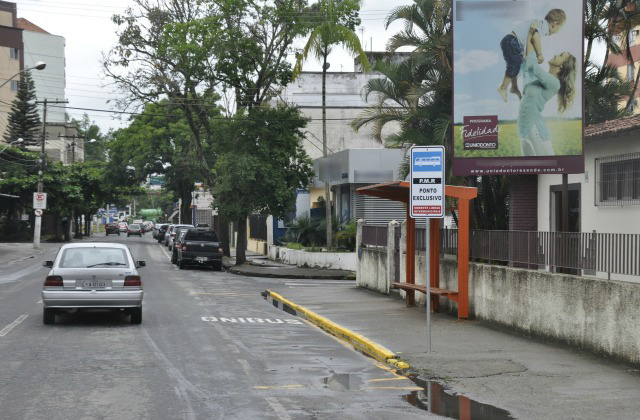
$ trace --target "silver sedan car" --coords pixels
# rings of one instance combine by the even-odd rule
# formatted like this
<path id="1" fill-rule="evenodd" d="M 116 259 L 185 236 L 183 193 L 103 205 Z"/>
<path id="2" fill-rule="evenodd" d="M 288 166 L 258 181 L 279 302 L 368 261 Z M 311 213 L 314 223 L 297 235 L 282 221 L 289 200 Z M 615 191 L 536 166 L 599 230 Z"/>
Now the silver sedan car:
<path id="1" fill-rule="evenodd" d="M 142 320 L 142 312 L 143 288 L 140 274 L 136 269 L 146 265 L 146 261 L 134 261 L 130 251 L 126 245 L 113 243 L 85 242 L 86 243 L 66 244 L 60 249 L 54 261 L 45 261 L 43 265 L 51 268 L 46 278 L 42 292 L 43 310 L 43 324 L 53 324 L 58 312 L 80 308 L 100 308 L 123 309 L 130 314 L 131 324 L 140 324 Z"/>

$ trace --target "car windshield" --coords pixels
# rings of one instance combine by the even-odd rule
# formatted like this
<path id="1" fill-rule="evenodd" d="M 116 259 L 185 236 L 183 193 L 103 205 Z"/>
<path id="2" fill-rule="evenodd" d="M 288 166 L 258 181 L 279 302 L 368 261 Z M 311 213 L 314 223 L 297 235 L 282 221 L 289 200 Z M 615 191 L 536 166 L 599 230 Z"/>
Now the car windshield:
<path id="1" fill-rule="evenodd" d="M 59 266 L 61 268 L 77 268 L 98 267 L 102 266 L 106 268 L 115 266 L 128 267 L 129 265 L 125 250 L 120 248 L 114 248 L 98 247 L 94 248 L 85 247 L 81 248 L 73 248 L 65 249 L 61 256 Z"/>

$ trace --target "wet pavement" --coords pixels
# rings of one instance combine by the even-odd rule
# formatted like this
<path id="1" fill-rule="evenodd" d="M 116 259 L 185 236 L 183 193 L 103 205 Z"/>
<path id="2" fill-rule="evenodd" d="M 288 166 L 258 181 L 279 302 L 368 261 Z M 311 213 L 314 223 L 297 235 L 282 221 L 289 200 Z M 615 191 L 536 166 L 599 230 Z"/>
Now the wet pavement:
<path id="1" fill-rule="evenodd" d="M 305 287 L 292 288 L 278 287 L 271 290 L 298 304 L 391 350 L 412 366 L 408 371 L 417 389 L 408 392 L 404 399 L 412 405 L 435 414 L 454 418 L 495 419 L 521 418 L 532 419 L 567 418 L 596 419 L 608 418 L 625 419 L 637 419 L 640 409 L 640 368 L 604 359 L 563 346 L 551 344 L 497 329 L 476 321 L 459 321 L 448 314 L 432 314 L 432 353 L 426 353 L 426 316 L 424 308 L 407 308 L 403 301 L 355 287 L 337 287 L 309 281 Z M 328 378 L 327 386 L 349 388 L 363 386 L 359 378 L 345 375 Z"/>

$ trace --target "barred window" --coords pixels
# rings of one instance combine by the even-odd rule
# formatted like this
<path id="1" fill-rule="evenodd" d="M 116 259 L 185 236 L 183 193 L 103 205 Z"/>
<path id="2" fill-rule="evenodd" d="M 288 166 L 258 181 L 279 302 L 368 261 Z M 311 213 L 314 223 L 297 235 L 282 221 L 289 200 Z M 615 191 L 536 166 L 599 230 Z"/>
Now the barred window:
<path id="1" fill-rule="evenodd" d="M 15 48 L 10 48 L 9 51 L 10 59 L 17 60 L 19 59 L 19 49 Z"/>
<path id="2" fill-rule="evenodd" d="M 627 154 L 596 159 L 596 189 L 597 205 L 606 206 L 640 205 L 640 153 L 631 153 Z"/>

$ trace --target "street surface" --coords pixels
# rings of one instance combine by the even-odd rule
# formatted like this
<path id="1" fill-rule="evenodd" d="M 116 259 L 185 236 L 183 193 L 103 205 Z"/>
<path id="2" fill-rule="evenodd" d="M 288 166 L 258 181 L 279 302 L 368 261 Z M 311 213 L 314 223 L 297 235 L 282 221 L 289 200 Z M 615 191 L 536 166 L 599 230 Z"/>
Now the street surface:
<path id="1" fill-rule="evenodd" d="M 101 236 L 91 240 L 127 243 L 136 260 L 147 260 L 147 267 L 141 269 L 145 291 L 142 325 L 131 325 L 125 314 L 110 312 L 89 312 L 58 316 L 55 325 L 45 326 L 42 322 L 41 288 L 48 269 L 41 266 L 42 261 L 53 258 L 58 247 L 46 245 L 51 249 L 40 256 L 3 266 L 0 276 L 0 418 L 7 419 L 231 419 L 289 419 L 306 418 L 329 419 L 374 419 L 425 418 L 431 415 L 405 402 L 416 386 L 313 326 L 268 304 L 259 293 L 275 286 L 282 290 L 308 287 L 314 280 L 260 279 L 195 268 L 180 270 L 170 264 L 168 253 L 147 234 L 143 237 Z M 356 287 L 352 281 L 329 281 L 336 289 Z"/>

